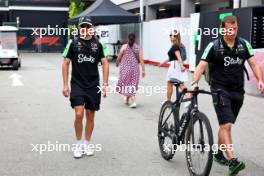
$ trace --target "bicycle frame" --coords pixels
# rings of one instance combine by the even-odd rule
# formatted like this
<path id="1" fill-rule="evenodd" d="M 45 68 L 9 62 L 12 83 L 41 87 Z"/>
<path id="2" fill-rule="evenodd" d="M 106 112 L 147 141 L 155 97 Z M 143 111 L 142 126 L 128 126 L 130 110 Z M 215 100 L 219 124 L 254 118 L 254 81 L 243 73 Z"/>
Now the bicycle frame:
<path id="1" fill-rule="evenodd" d="M 176 100 L 172 103 L 173 105 L 172 111 L 174 110 L 179 111 L 180 107 L 180 104 L 184 102 L 191 101 L 191 103 L 185 115 L 180 119 L 179 120 L 179 124 L 174 118 L 175 122 L 175 136 L 176 134 L 178 141 L 176 142 L 180 143 L 184 138 L 184 134 L 188 126 L 191 125 L 191 130 L 194 131 L 193 126 L 193 120 L 195 115 L 199 112 L 198 103 L 198 94 L 200 93 L 209 94 L 213 94 L 211 93 L 206 91 L 200 90 L 199 92 L 193 91 L 188 91 L 186 87 L 181 93 L 179 90 L 179 89 L 178 85 L 175 85 L 176 89 Z M 192 96 L 193 97 L 184 99 L 184 97 L 186 93 L 192 93 Z M 201 130 L 200 133 L 202 137 L 204 133 L 202 128 L 199 129 Z M 194 134 L 192 131 L 192 138 L 194 141 Z M 199 122 L 200 128 L 202 125 L 202 124 L 199 120 Z M 196 89 L 199 90 L 199 88 Z M 201 139 L 202 141 L 204 140 L 202 139 Z"/>
<path id="2" fill-rule="evenodd" d="M 198 86 L 195 91 L 188 91 L 186 87 L 181 93 L 179 90 L 178 83 L 176 86 L 175 84 L 176 90 L 176 99 L 173 103 L 172 101 L 172 110 L 169 115 L 166 119 L 163 124 L 165 124 L 169 118 L 172 113 L 176 111 L 179 111 L 181 103 L 189 101 L 191 101 L 191 103 L 186 113 L 187 115 L 188 116 L 183 116 L 183 118 L 179 119 L 179 122 L 175 117 L 174 120 L 175 127 L 174 131 L 177 138 L 177 143 L 180 143 L 184 138 L 184 134 L 188 126 L 191 125 L 192 134 L 192 138 L 194 141 L 194 135 L 193 130 L 194 132 L 193 125 L 193 120 L 195 115 L 199 112 L 198 105 L 198 95 L 199 93 L 208 94 L 212 94 L 214 93 L 203 90 L 199 90 Z M 188 94 L 186 93 L 191 93 L 192 95 L 192 97 L 190 98 L 186 98 L 184 99 L 185 94 Z M 203 130 L 202 128 L 199 129 L 202 131 L 200 131 L 203 137 Z M 199 121 L 200 128 L 201 126 L 202 126 L 201 122 Z M 215 92 L 219 93 L 219 89 Z M 172 138 L 173 136 L 166 134 Z M 165 130 L 164 133 L 166 133 Z M 201 139 L 202 141 L 204 140 L 202 139 Z"/>
<path id="3" fill-rule="evenodd" d="M 198 107 L 198 100 L 197 95 L 199 94 L 194 94 L 192 98 L 188 98 L 184 99 L 185 94 L 187 93 L 187 89 L 186 88 L 181 92 L 179 91 L 179 87 L 175 85 L 176 89 L 176 99 L 173 103 L 173 110 L 179 110 L 180 108 L 180 104 L 184 102 L 191 101 L 191 103 L 188 109 L 186 116 L 185 115 L 180 119 L 179 120 L 179 124 L 174 118 L 175 122 L 175 136 L 176 134 L 178 141 L 176 142 L 180 143 L 184 138 L 184 134 L 186 130 L 190 123 L 193 124 L 193 117 L 195 114 L 195 113 L 199 112 Z"/>
<path id="4" fill-rule="evenodd" d="M 206 94 L 215 95 L 220 96 L 218 91 L 211 90 L 211 92 L 200 89 L 198 87 L 191 91 L 186 88 L 181 91 L 180 92 L 179 85 L 184 84 L 176 79 L 171 81 L 176 88 L 176 100 L 172 102 L 168 101 L 164 103 L 161 109 L 159 119 L 158 133 L 159 145 L 161 152 L 162 156 L 165 160 L 169 160 L 173 158 L 174 154 L 175 147 L 182 144 L 187 145 L 186 155 L 187 165 L 190 173 L 196 175 L 196 170 L 193 170 L 192 154 L 191 149 L 198 149 L 198 153 L 199 152 L 208 156 L 205 167 L 203 171 L 204 175 L 209 175 L 211 169 L 212 163 L 212 153 L 205 150 L 206 144 L 213 145 L 213 136 L 211 127 L 210 122 L 207 116 L 203 113 L 199 111 L 198 104 L 198 94 Z M 164 151 L 165 138 L 170 138 L 173 145 L 171 149 L 167 151 L 169 152 Z M 191 101 L 188 109 L 180 112 L 181 103 Z M 192 96 L 189 98 L 185 97 L 188 93 Z M 167 122 L 172 120 L 175 123 L 173 124 Z M 221 98 L 218 98 L 218 104 Z"/>

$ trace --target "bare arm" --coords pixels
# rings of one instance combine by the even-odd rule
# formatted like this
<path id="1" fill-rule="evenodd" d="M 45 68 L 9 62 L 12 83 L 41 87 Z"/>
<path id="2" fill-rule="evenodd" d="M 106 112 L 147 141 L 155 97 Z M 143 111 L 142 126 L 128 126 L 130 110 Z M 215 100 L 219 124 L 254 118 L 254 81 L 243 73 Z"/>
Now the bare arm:
<path id="1" fill-rule="evenodd" d="M 181 55 L 179 50 L 175 51 L 176 58 L 177 58 L 180 65 L 182 71 L 186 70 L 185 69 Z"/>
<path id="2" fill-rule="evenodd" d="M 102 58 L 104 59 L 101 59 L 102 66 L 103 78 L 103 97 L 106 97 L 106 86 L 108 85 L 109 71 L 109 64 L 107 59 L 106 58 Z"/>
<path id="3" fill-rule="evenodd" d="M 181 68 L 183 69 L 183 63 L 182 58 L 180 52 L 181 51 L 175 51 L 176 58 L 178 58 L 178 62 L 179 62 Z M 166 59 L 162 61 L 159 65 L 159 66 L 163 66 L 161 65 L 165 64 L 169 62 L 169 59 Z"/>
<path id="4" fill-rule="evenodd" d="M 250 66 L 253 71 L 254 74 L 258 81 L 263 80 L 262 74 L 263 76 L 263 74 L 261 69 L 257 63 L 255 58 L 254 56 L 252 57 L 249 59 L 248 58 L 248 62 Z"/>
<path id="5" fill-rule="evenodd" d="M 159 67 L 169 62 L 169 59 L 167 59 L 163 60 L 161 63 L 160 61 Z"/>
<path id="6" fill-rule="evenodd" d="M 62 65 L 62 69 L 63 83 L 63 95 L 66 97 L 70 96 L 69 95 L 70 90 L 69 92 L 68 80 L 69 74 L 69 68 L 70 60 L 69 58 L 65 58 Z"/>
<path id="7" fill-rule="evenodd" d="M 106 58 L 102 58 L 104 59 L 101 59 L 102 66 L 103 70 L 102 68 L 103 76 L 103 84 L 106 83 L 108 83 L 109 73 L 109 64 L 107 59 Z"/>
<path id="8" fill-rule="evenodd" d="M 208 63 L 206 61 L 200 60 L 199 64 L 198 65 L 195 70 L 193 77 L 193 82 L 198 83 L 203 73 L 208 66 Z"/>
<path id="9" fill-rule="evenodd" d="M 142 77 L 145 77 L 145 67 L 143 55 L 142 50 L 140 50 L 140 55 L 139 53 L 140 57 L 139 55 L 140 58 L 139 59 L 142 69 Z"/>
<path id="10" fill-rule="evenodd" d="M 123 45 L 121 48 L 116 60 L 116 62 L 117 66 L 120 62 L 123 56 L 124 51 L 126 47 L 126 45 Z"/>
<path id="11" fill-rule="evenodd" d="M 264 92 L 264 88 L 263 77 L 263 73 L 260 67 L 257 63 L 255 58 L 254 56 L 250 58 L 249 57 L 248 62 L 254 74 L 258 81 L 258 88 L 263 94 Z"/>

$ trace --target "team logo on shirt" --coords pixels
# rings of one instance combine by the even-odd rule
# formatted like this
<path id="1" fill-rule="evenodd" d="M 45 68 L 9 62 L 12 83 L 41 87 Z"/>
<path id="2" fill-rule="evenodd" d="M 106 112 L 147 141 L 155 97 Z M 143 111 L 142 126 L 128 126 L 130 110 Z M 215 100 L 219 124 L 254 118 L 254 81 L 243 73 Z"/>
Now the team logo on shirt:
<path id="1" fill-rule="evenodd" d="M 91 43 L 91 48 L 93 52 L 96 52 L 98 49 L 98 44 L 96 43 Z"/>
<path id="2" fill-rule="evenodd" d="M 242 44 L 239 44 L 237 47 L 236 55 L 237 54 L 240 52 L 244 52 L 245 50 L 245 49 Z"/>
<path id="3" fill-rule="evenodd" d="M 81 51 L 82 47 L 82 46 L 81 42 L 78 42 L 77 45 L 78 51 Z"/>
<path id="4" fill-rule="evenodd" d="M 238 57 L 236 58 L 234 58 L 227 56 L 224 58 L 225 64 L 224 62 L 224 66 L 227 66 L 225 67 L 232 65 L 241 65 L 243 62 L 243 60 Z"/>
<path id="5" fill-rule="evenodd" d="M 89 57 L 84 54 L 79 54 L 78 57 L 78 63 L 89 62 L 94 63 L 95 62 L 95 58 L 90 55 Z"/>

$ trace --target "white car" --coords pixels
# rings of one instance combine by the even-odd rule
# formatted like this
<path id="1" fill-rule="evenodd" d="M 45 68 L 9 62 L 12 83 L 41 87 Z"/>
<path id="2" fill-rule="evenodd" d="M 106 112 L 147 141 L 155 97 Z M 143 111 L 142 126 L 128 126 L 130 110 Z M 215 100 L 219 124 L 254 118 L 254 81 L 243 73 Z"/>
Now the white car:
<path id="1" fill-rule="evenodd" d="M 0 66 L 13 66 L 11 67 L 15 70 L 18 70 L 21 65 L 21 59 L 19 58 L 17 44 L 17 34 L 18 28 L 11 26 L 0 26 Z"/>

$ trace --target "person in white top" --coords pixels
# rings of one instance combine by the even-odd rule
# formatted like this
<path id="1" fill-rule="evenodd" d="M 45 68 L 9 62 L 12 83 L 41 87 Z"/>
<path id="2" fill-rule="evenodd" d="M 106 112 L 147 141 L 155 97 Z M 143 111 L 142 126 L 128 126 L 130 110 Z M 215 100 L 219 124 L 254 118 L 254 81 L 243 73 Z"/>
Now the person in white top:
<path id="1" fill-rule="evenodd" d="M 166 63 L 170 62 L 170 66 L 167 73 L 167 100 L 171 100 L 171 97 L 173 93 L 173 84 L 169 81 L 172 79 L 177 79 L 180 81 L 184 82 L 188 81 L 188 78 L 187 69 L 184 65 L 182 56 L 181 52 L 181 48 L 185 48 L 185 47 L 181 42 L 181 38 L 180 34 L 177 30 L 173 30 L 170 34 L 170 38 L 172 45 L 169 51 L 168 52 L 168 56 L 169 58 L 161 62 L 159 65 L 160 66 L 164 65 Z M 186 87 L 184 86 L 186 85 L 182 84 L 179 86 L 180 90 L 182 90 Z"/>

